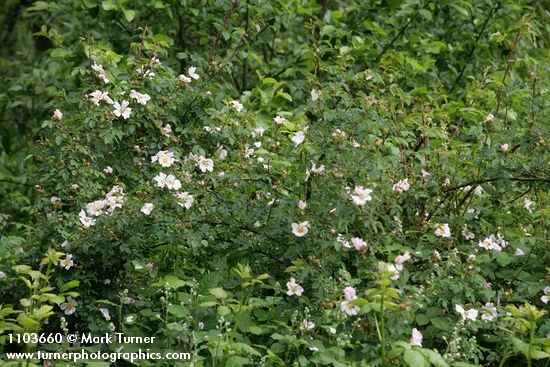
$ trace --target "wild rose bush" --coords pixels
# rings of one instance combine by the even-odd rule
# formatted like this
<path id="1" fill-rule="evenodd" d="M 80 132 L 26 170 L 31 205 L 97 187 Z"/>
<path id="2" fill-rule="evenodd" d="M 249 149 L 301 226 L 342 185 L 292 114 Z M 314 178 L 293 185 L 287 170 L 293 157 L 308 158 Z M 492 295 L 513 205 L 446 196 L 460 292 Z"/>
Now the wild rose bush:
<path id="1" fill-rule="evenodd" d="M 466 76 L 447 59 L 454 55 L 452 36 L 436 17 L 438 12 L 449 11 L 447 5 L 400 3 L 398 16 L 418 22 L 402 42 L 392 37 L 373 50 L 364 32 L 376 33 L 377 19 L 355 20 L 361 4 L 323 8 L 316 4 L 285 3 L 286 8 L 229 4 L 222 32 L 227 48 L 218 50 L 216 37 L 211 48 L 174 55 L 171 37 L 143 28 L 131 35 L 133 42 L 116 50 L 107 44 L 90 41 L 75 48 L 69 90 L 58 92 L 33 153 L 37 165 L 35 201 L 25 209 L 34 220 L 27 234 L 29 243 L 20 254 L 4 255 L 2 278 L 5 331 L 29 328 L 17 312 L 32 306 L 19 300 L 29 294 L 15 280 L 25 269 L 11 266 L 23 263 L 36 268 L 46 252 L 46 284 L 60 289 L 61 295 L 39 301 L 52 306 L 51 314 L 32 325 L 38 330 L 103 333 L 108 332 L 159 336 L 155 348 L 192 352 L 194 366 L 270 365 L 407 366 L 544 365 L 550 356 L 550 323 L 546 311 L 550 293 L 548 261 L 549 182 L 548 123 L 544 101 L 548 96 L 547 48 L 548 34 L 537 24 L 537 9 L 528 7 L 506 21 L 493 18 L 500 7 L 518 10 L 513 1 L 489 8 L 491 22 L 480 53 L 491 62 L 465 56 L 460 60 L 479 67 Z M 294 61 L 276 73 L 251 42 L 264 33 L 264 24 L 274 27 L 273 45 Z M 234 12 L 248 12 L 246 28 L 226 28 Z M 243 73 L 241 81 L 232 85 L 236 70 Z M 120 8 L 130 23 L 128 8 Z M 390 15 L 380 10 L 379 21 Z"/>

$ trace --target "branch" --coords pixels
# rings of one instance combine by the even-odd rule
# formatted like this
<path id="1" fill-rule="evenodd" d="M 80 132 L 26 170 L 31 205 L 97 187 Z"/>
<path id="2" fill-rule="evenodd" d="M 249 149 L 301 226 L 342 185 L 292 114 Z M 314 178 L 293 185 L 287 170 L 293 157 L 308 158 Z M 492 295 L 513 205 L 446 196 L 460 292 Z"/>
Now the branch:
<path id="1" fill-rule="evenodd" d="M 1 178 L 0 181 L 1 182 L 17 185 L 22 185 L 30 187 L 33 187 L 34 185 L 34 184 L 12 180 L 5 178 Z"/>
<path id="2" fill-rule="evenodd" d="M 498 0 L 495 5 L 491 10 L 484 22 L 481 29 L 476 38 L 474 44 L 470 50 L 465 62 L 460 71 L 459 74 L 455 80 L 449 94 L 453 92 L 459 81 L 462 77 L 464 73 L 467 66 L 469 65 L 474 53 L 476 49 L 477 43 L 480 39 L 484 32 L 488 24 L 488 22 L 496 11 L 497 11 L 500 6 L 500 2 Z"/>
<path id="3" fill-rule="evenodd" d="M 446 193 L 460 189 L 469 186 L 474 185 L 478 185 L 484 183 L 497 181 L 501 180 L 505 180 L 521 182 L 538 182 L 536 181 L 545 182 L 550 182 L 550 178 L 540 177 L 509 177 L 511 178 L 505 177 L 493 177 L 495 178 L 490 178 L 477 180 L 469 182 L 449 188 L 444 191 Z"/>
<path id="4" fill-rule="evenodd" d="M 226 29 L 228 25 L 230 19 L 236 9 L 238 2 L 237 0 L 233 0 L 232 3 L 231 8 L 228 10 L 224 19 L 223 29 Z M 212 56 L 215 51 L 216 51 L 217 47 L 217 45 L 222 35 L 222 31 L 220 30 L 217 34 L 215 38 L 212 42 L 211 50 L 208 55 L 208 62 L 212 61 Z"/>
<path id="5" fill-rule="evenodd" d="M 378 63 L 381 59 L 384 54 L 391 48 L 396 41 L 406 30 L 410 25 L 415 18 L 414 14 L 410 19 L 399 31 L 395 37 L 391 40 L 389 44 L 386 45 L 382 51 L 377 57 L 375 60 L 375 63 Z"/>
<path id="6" fill-rule="evenodd" d="M 516 36 L 513 44 L 511 48 L 510 48 L 507 65 L 501 82 L 497 91 L 496 100 L 497 98 L 497 103 L 496 112 L 498 113 L 499 111 L 501 99 L 502 87 L 505 86 L 505 81 L 508 74 L 511 69 L 513 62 L 513 57 L 522 34 L 522 27 L 521 27 L 518 32 Z"/>

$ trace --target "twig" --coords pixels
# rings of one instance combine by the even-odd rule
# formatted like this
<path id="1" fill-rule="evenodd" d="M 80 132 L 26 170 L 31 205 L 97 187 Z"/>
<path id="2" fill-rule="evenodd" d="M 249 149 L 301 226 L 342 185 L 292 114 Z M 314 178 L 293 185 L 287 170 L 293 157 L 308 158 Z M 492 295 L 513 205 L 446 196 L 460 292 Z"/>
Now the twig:
<path id="1" fill-rule="evenodd" d="M 470 62 L 477 47 L 477 43 L 480 39 L 484 32 L 487 26 L 489 21 L 493 15 L 497 11 L 500 6 L 500 1 L 497 1 L 495 5 L 491 10 L 485 20 L 481 28 L 481 29 L 476 38 L 474 44 L 471 48 L 465 62 L 460 71 L 459 74 L 455 80 L 452 87 L 449 92 L 450 95 L 453 92 L 459 81 L 462 77 L 466 69 Z"/>
<path id="2" fill-rule="evenodd" d="M 223 29 L 226 29 L 228 25 L 229 21 L 235 10 L 238 4 L 238 0 L 233 0 L 232 3 L 231 8 L 228 10 L 224 19 Z M 211 50 L 208 55 L 208 62 L 212 61 L 212 56 L 215 51 L 216 51 L 217 47 L 217 45 L 220 39 L 222 34 L 222 30 L 220 30 L 212 42 Z"/>
<path id="3" fill-rule="evenodd" d="M 382 51 L 377 57 L 375 60 L 375 63 L 378 63 L 381 59 L 384 54 L 391 48 L 396 41 L 407 29 L 413 21 L 415 19 L 415 15 L 413 15 L 407 23 L 401 28 L 397 34 L 390 42 L 390 43 L 386 45 Z"/>
<path id="4" fill-rule="evenodd" d="M 520 28 L 516 36 L 513 44 L 511 48 L 509 53 L 507 65 L 503 77 L 496 94 L 497 103 L 496 112 L 498 113 L 499 111 L 501 100 L 502 87 L 505 86 L 505 81 L 507 76 L 511 69 L 513 62 L 513 57 L 522 34 L 523 27 L 520 27 Z"/>
<path id="5" fill-rule="evenodd" d="M 447 189 L 443 192 L 449 192 L 464 188 L 465 187 L 473 185 L 478 185 L 484 183 L 497 181 L 502 180 L 506 180 L 524 182 L 534 182 L 538 181 L 545 182 L 550 182 L 550 178 L 540 177 L 492 177 L 494 178 L 489 178 L 477 180 L 469 182 L 456 186 Z"/>
<path id="6" fill-rule="evenodd" d="M 508 204 L 510 204 L 514 202 L 527 194 L 531 189 L 532 188 L 529 188 L 521 194 L 515 198 L 508 202 Z"/>
<path id="7" fill-rule="evenodd" d="M 16 185 L 22 185 L 30 187 L 32 187 L 35 185 L 33 184 L 23 182 L 19 182 L 14 180 L 11 180 L 6 178 L 2 178 L 1 180 L 0 178 L 0 182 L 3 182 Z"/>
<path id="8" fill-rule="evenodd" d="M 240 90 L 241 93 L 246 89 L 248 73 L 248 59 L 246 56 L 243 60 L 242 78 Z M 249 0 L 247 0 L 246 7 L 245 30 L 245 34 L 247 34 L 249 29 L 250 16 L 249 15 Z"/>

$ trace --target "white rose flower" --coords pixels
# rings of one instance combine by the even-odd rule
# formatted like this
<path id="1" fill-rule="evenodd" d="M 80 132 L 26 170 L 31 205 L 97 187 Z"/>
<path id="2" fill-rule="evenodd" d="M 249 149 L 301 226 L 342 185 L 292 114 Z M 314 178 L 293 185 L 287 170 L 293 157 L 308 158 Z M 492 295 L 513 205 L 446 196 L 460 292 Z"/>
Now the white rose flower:
<path id="1" fill-rule="evenodd" d="M 468 230 L 468 228 L 467 224 L 464 224 L 461 233 L 465 240 L 470 240 L 475 238 L 475 236 L 472 232 Z"/>
<path id="2" fill-rule="evenodd" d="M 161 128 L 161 134 L 167 137 L 171 137 L 172 133 L 172 129 L 170 124 L 166 124 L 165 126 Z"/>
<path id="3" fill-rule="evenodd" d="M 180 192 L 175 194 L 174 194 L 179 200 L 178 205 L 179 205 L 186 208 L 187 210 L 191 208 L 194 202 L 194 197 L 186 192 Z"/>
<path id="4" fill-rule="evenodd" d="M 410 339 L 410 345 L 413 346 L 422 347 L 422 344 L 423 336 L 420 331 L 419 331 L 415 328 L 413 328 L 412 333 L 412 335 Z"/>
<path id="5" fill-rule="evenodd" d="M 342 303 L 341 301 L 340 307 L 341 311 L 346 313 L 349 316 L 354 316 L 358 315 L 359 311 L 360 311 L 360 307 L 353 305 L 350 304 L 350 301 L 343 301 Z"/>
<path id="6" fill-rule="evenodd" d="M 472 309 L 466 310 L 460 305 L 455 305 L 455 310 L 460 314 L 463 321 L 468 320 L 475 321 L 478 315 L 478 311 L 476 309 Z"/>
<path id="7" fill-rule="evenodd" d="M 398 271 L 402 271 L 403 269 L 403 264 L 407 261 L 411 259 L 410 253 L 408 252 L 405 253 L 405 254 L 397 256 L 394 261 L 396 268 Z"/>
<path id="8" fill-rule="evenodd" d="M 190 67 L 188 70 L 189 77 L 193 79 L 197 80 L 201 77 L 196 73 L 196 67 Z"/>
<path id="9" fill-rule="evenodd" d="M 153 177 L 157 184 L 157 187 L 162 188 L 166 187 L 166 181 L 167 175 L 161 172 L 157 176 Z"/>
<path id="10" fill-rule="evenodd" d="M 82 224 L 87 228 L 96 224 L 96 220 L 91 217 L 87 217 L 85 212 L 83 211 L 85 210 L 81 210 L 79 214 L 79 218 Z"/>
<path id="11" fill-rule="evenodd" d="M 306 235 L 308 233 L 308 229 L 310 225 L 308 221 L 303 221 L 305 222 L 297 223 L 292 223 L 291 225 L 293 234 L 298 237 L 302 237 Z"/>
<path id="12" fill-rule="evenodd" d="M 287 289 L 287 290 L 286 294 L 290 296 L 296 295 L 297 296 L 301 296 L 304 290 L 297 282 L 296 284 L 295 278 L 291 277 L 289 282 L 286 283 Z"/>
<path id="13" fill-rule="evenodd" d="M 110 311 L 106 308 L 99 308 L 99 310 L 106 321 L 110 321 L 111 319 L 109 312 Z"/>
<path id="14" fill-rule="evenodd" d="M 67 302 L 61 304 L 60 306 L 61 310 L 63 310 L 66 315 L 70 315 L 74 313 L 76 310 L 76 306 L 78 306 L 78 303 L 70 296 L 68 297 L 67 298 Z"/>
<path id="15" fill-rule="evenodd" d="M 120 117 L 122 116 L 124 119 L 128 119 L 130 117 L 131 111 L 132 110 L 129 106 L 129 102 L 125 100 L 124 99 L 120 105 L 118 102 L 114 102 L 113 105 L 114 109 L 113 114 L 114 112 L 115 116 Z"/>
<path id="16" fill-rule="evenodd" d="M 354 194 L 350 196 L 355 204 L 360 206 L 365 205 L 367 201 L 371 201 L 372 200 L 371 193 L 374 191 L 370 189 L 365 189 L 361 186 L 355 186 L 354 190 Z"/>
<path id="17" fill-rule="evenodd" d="M 402 193 L 406 191 L 410 188 L 410 184 L 408 183 L 408 179 L 404 179 L 399 181 L 393 185 L 393 191 L 395 191 L 397 193 Z"/>
<path id="18" fill-rule="evenodd" d="M 140 211 L 146 215 L 149 216 L 154 208 L 154 204 L 152 203 L 145 203 L 141 209 Z"/>
<path id="19" fill-rule="evenodd" d="M 173 190 L 178 190 L 182 187 L 181 183 L 174 175 L 170 174 L 171 175 L 166 176 L 165 182 L 166 188 Z"/>
<path id="20" fill-rule="evenodd" d="M 393 274 L 390 277 L 391 280 L 398 280 L 400 276 L 399 272 L 397 268 L 394 264 L 387 264 L 387 271 Z"/>
<path id="21" fill-rule="evenodd" d="M 237 112 L 241 112 L 243 108 L 243 105 L 239 102 L 234 100 L 229 102 L 230 107 L 237 111 Z"/>
<path id="22" fill-rule="evenodd" d="M 282 117 L 277 115 L 274 119 L 273 117 L 274 122 L 278 125 L 281 125 L 285 123 L 285 122 L 289 122 L 284 118 Z"/>
<path id="23" fill-rule="evenodd" d="M 53 120 L 60 121 L 63 119 L 63 114 L 59 109 L 55 109 L 52 118 Z"/>
<path id="24" fill-rule="evenodd" d="M 96 200 L 96 201 L 89 203 L 86 205 L 86 209 L 88 214 L 93 216 L 97 216 L 101 215 L 106 204 L 106 200 Z"/>
<path id="25" fill-rule="evenodd" d="M 188 83 L 189 85 L 192 81 L 192 79 L 191 78 L 186 76 L 186 75 L 181 74 L 177 77 L 178 79 L 178 80 L 187 85 Z"/>
<path id="26" fill-rule="evenodd" d="M 350 238 L 353 245 L 357 251 L 362 251 L 366 249 L 367 247 L 367 243 L 362 238 L 356 237 Z"/>
<path id="27" fill-rule="evenodd" d="M 144 105 L 148 104 L 147 103 L 151 98 L 150 96 L 146 94 L 142 94 L 134 90 L 131 90 L 130 94 L 130 98 L 131 98 L 135 99 L 137 103 Z"/>
<path id="28" fill-rule="evenodd" d="M 203 156 L 199 156 L 196 163 L 201 172 L 212 172 L 213 170 L 214 165 L 212 159 L 208 159 Z"/>
<path id="29" fill-rule="evenodd" d="M 320 91 L 318 91 L 314 89 L 312 89 L 310 95 L 311 93 L 311 98 L 313 102 L 317 101 L 320 97 Z"/>
<path id="30" fill-rule="evenodd" d="M 524 208 L 526 208 L 531 214 L 533 211 L 535 204 L 536 203 L 527 198 L 525 198 L 524 203 Z"/>
<path id="31" fill-rule="evenodd" d="M 441 224 L 437 223 L 435 229 L 434 234 L 439 237 L 446 238 L 450 238 L 451 236 L 450 228 L 448 223 Z"/>
<path id="32" fill-rule="evenodd" d="M 486 303 L 482 308 L 483 312 L 481 316 L 481 319 L 485 321 L 493 321 L 498 316 L 497 312 L 497 308 L 495 307 L 493 303 Z"/>
<path id="33" fill-rule="evenodd" d="M 156 155 L 151 157 L 151 161 L 153 162 L 157 162 L 163 167 L 170 167 L 175 162 L 174 153 L 170 151 L 159 151 Z"/>
<path id="34" fill-rule="evenodd" d="M 74 264 L 73 259 L 72 261 L 72 256 L 73 255 L 70 254 L 66 255 L 65 259 L 59 261 L 59 265 L 66 270 L 69 270 Z"/>
<path id="35" fill-rule="evenodd" d="M 307 320 L 303 320 L 300 325 L 300 330 L 304 331 L 309 330 L 313 330 L 315 327 L 315 323 L 312 322 Z"/>

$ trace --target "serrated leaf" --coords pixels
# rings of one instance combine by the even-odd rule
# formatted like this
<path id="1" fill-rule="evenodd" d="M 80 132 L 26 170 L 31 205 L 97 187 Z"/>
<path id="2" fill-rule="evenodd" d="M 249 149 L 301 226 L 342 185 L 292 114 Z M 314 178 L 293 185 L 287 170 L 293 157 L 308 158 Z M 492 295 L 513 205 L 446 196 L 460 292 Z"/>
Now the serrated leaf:
<path id="1" fill-rule="evenodd" d="M 174 316 L 178 318 L 183 318 L 189 315 L 189 310 L 186 308 L 180 305 L 169 305 L 167 309 L 168 312 Z"/>
<path id="2" fill-rule="evenodd" d="M 209 293 L 219 299 L 224 299 L 228 297 L 228 295 L 226 291 L 219 287 L 215 287 L 217 288 L 213 288 L 209 289 Z"/>
<path id="3" fill-rule="evenodd" d="M 403 356 L 403 360 L 406 364 L 407 366 L 412 367 L 427 367 L 429 366 L 428 362 L 423 355 L 415 350 L 411 349 L 409 349 L 404 352 Z"/>
<path id="4" fill-rule="evenodd" d="M 177 277 L 173 275 L 166 275 L 164 281 L 173 289 L 177 289 L 187 284 L 184 280 L 182 280 Z"/>
<path id="5" fill-rule="evenodd" d="M 419 352 L 424 355 L 431 364 L 436 367 L 449 367 L 449 365 L 438 352 L 433 350 L 422 348 L 423 349 L 418 349 Z"/>
<path id="6" fill-rule="evenodd" d="M 224 305 L 220 305 L 219 307 L 218 305 L 217 311 L 218 315 L 223 316 L 225 316 L 231 313 L 231 309 L 228 307 Z"/>

